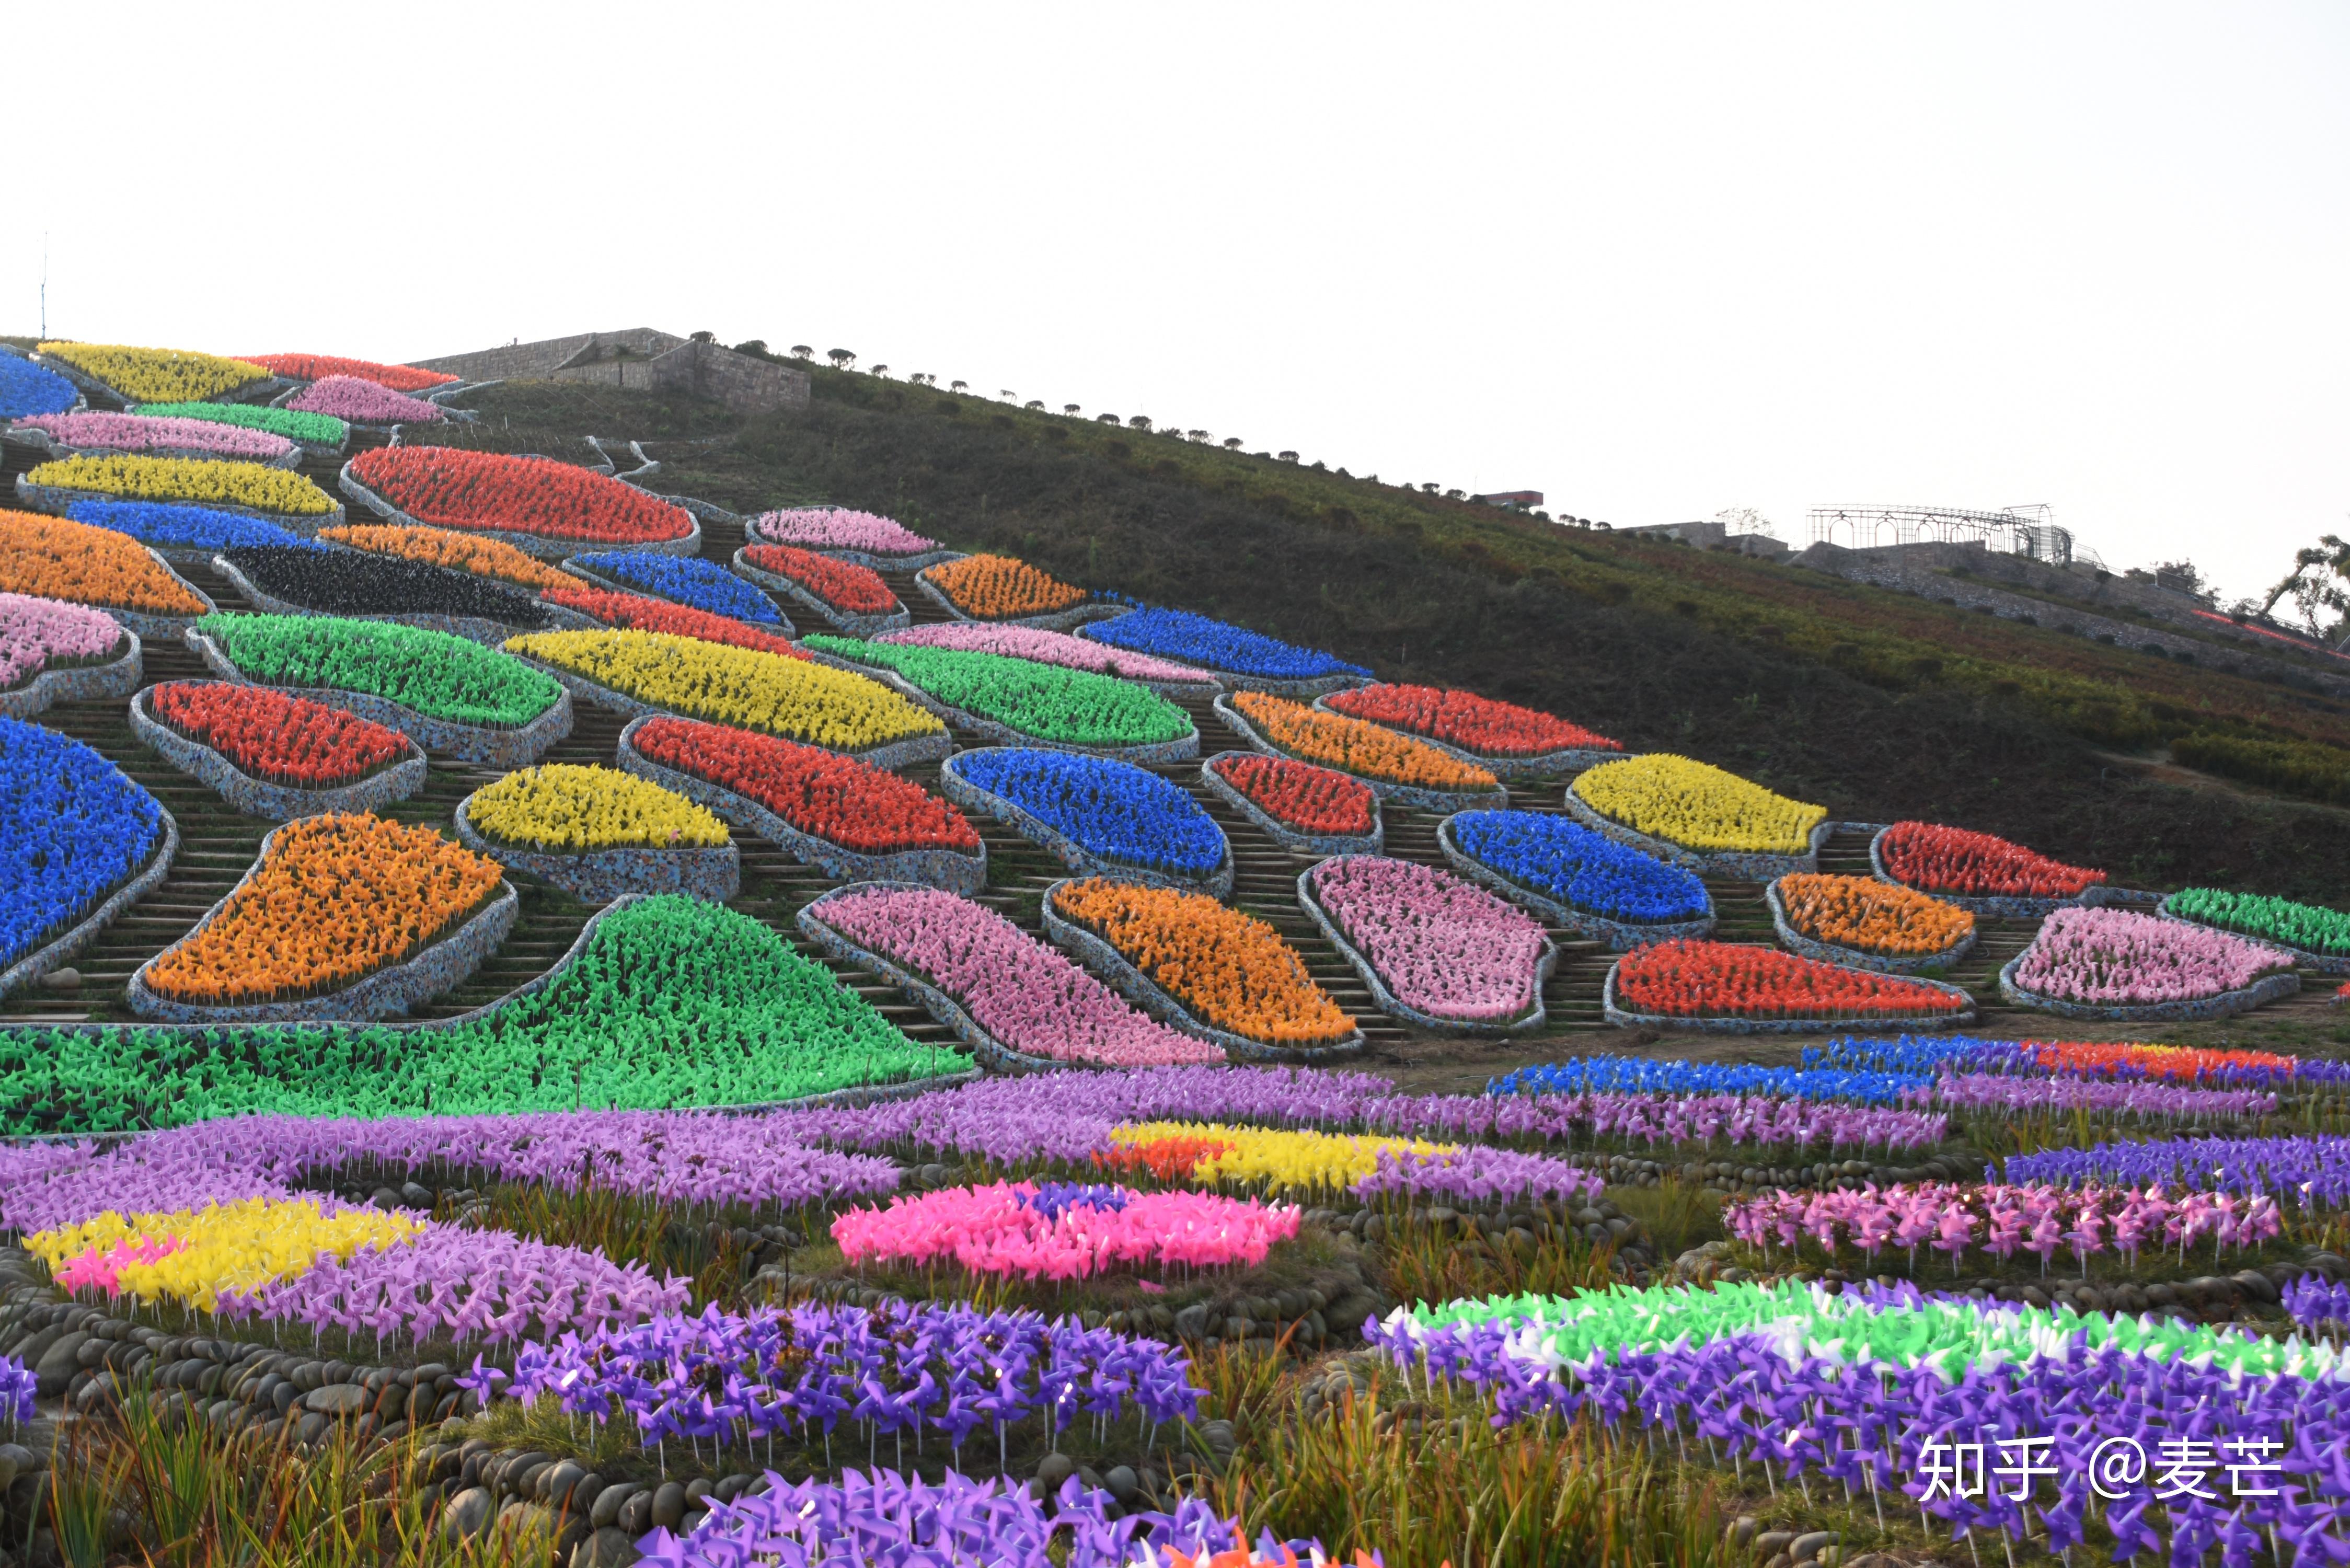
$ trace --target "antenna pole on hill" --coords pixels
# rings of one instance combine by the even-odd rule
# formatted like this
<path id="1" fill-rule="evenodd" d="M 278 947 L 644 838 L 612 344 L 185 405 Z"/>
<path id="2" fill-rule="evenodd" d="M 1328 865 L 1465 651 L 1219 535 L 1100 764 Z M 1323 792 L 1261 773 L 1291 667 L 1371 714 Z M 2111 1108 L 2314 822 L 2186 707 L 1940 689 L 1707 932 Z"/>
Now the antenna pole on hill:
<path id="1" fill-rule="evenodd" d="M 39 300 L 40 337 L 43 341 L 47 338 L 46 317 L 46 296 L 48 257 L 48 234 L 45 229 L 43 243 L 43 263 Z"/>

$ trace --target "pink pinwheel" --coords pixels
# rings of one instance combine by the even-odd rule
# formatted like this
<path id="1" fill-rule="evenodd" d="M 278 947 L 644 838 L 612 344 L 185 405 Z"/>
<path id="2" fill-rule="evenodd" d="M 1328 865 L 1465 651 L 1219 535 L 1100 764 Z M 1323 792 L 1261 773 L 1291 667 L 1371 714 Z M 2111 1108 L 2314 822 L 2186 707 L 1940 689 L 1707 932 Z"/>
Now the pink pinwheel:
<path id="1" fill-rule="evenodd" d="M 2033 1220 L 2023 1247 L 2041 1257 L 2042 1273 L 2045 1277 L 2050 1258 L 2064 1238 L 2057 1204 L 2051 1200 L 2035 1209 Z"/>
<path id="2" fill-rule="evenodd" d="M 1934 1249 L 1946 1251 L 1950 1256 L 1952 1274 L 1956 1276 L 1960 1258 L 1971 1240 L 1976 1223 L 1975 1217 L 1961 1206 L 1953 1205 L 1945 1210 L 1938 1226 L 1932 1245 Z"/>
<path id="3" fill-rule="evenodd" d="M 2083 1194 L 2083 1200 L 2075 1212 L 2073 1228 L 2064 1231 L 2061 1240 L 2072 1246 L 2080 1263 L 2083 1279 L 2087 1278 L 2087 1255 L 2100 1248 L 2104 1220 L 2099 1206 L 2105 1195 L 2101 1189 L 2091 1188 Z"/>

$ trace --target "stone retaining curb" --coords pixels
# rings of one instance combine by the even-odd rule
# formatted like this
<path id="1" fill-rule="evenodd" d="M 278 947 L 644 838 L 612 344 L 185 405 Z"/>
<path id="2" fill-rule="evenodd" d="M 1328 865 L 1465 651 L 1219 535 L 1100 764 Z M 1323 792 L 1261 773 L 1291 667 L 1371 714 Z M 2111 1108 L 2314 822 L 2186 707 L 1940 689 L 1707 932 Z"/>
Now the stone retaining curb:
<path id="1" fill-rule="evenodd" d="M 972 855 L 951 849 L 914 849 L 884 853 L 858 852 L 795 827 L 764 805 L 731 789 L 650 759 L 634 747 L 636 732 L 654 714 L 631 720 L 619 738 L 617 763 L 621 770 L 668 788 L 710 808 L 734 826 L 760 835 L 801 863 L 819 867 L 828 877 L 849 881 L 889 881 L 925 885 L 969 896 L 977 894 L 985 885 L 987 860 L 984 842 Z"/>
<path id="2" fill-rule="evenodd" d="M 1483 864 L 1457 844 L 1452 833 L 1452 819 L 1448 817 L 1437 825 L 1438 844 L 1451 866 L 1464 877 L 1538 914 L 1547 917 L 1553 923 L 1599 940 L 1618 951 L 1654 942 L 1709 937 L 1719 922 L 1708 892 L 1708 914 L 1693 920 L 1649 923 L 1619 921 L 1588 912 L 1530 888 Z"/>
<path id="3" fill-rule="evenodd" d="M 1140 765 L 1187 761 L 1198 756 L 1201 740 L 1195 725 L 1185 735 L 1170 742 L 1097 745 L 1048 739 L 1025 732 L 1003 722 L 948 704 L 932 696 L 910 679 L 885 666 L 872 666 L 824 649 L 804 647 L 804 651 L 816 662 L 881 682 L 953 728 L 963 730 L 997 746 L 1058 751 L 1128 762 Z"/>
<path id="4" fill-rule="evenodd" d="M 338 502 L 328 513 L 297 514 L 279 513 L 224 501 L 160 497 L 165 504 L 193 506 L 255 518 L 307 536 L 325 527 L 338 525 L 345 521 L 345 508 Z M 63 516 L 74 504 L 83 501 L 115 503 L 143 499 L 108 492 L 31 483 L 29 470 L 16 476 L 17 495 L 29 508 Z"/>
<path id="5" fill-rule="evenodd" d="M 1308 763 L 1359 780 L 1383 800 L 1434 814 L 1447 815 L 1462 810 L 1508 807 L 1507 789 L 1498 784 L 1492 790 L 1446 791 L 1390 782 L 1332 766 L 1329 763 L 1287 751 L 1258 732 L 1247 718 L 1232 706 L 1229 697 L 1221 694 L 1212 700 L 1211 710 L 1219 719 L 1251 747 L 1263 754 Z"/>
<path id="6" fill-rule="evenodd" d="M 580 579 L 587 586 L 607 591 L 646 597 L 690 610 L 697 610 L 752 629 L 791 639 L 801 634 L 781 607 L 773 605 L 772 596 L 766 596 L 778 618 L 773 623 L 758 622 L 688 603 L 651 587 L 630 584 L 588 567 L 574 558 L 566 558 L 557 563 L 560 569 Z"/>
<path id="7" fill-rule="evenodd" d="M 1068 952 L 1153 1020 L 1222 1047 L 1230 1057 L 1247 1062 L 1292 1064 L 1322 1064 L 1357 1056 L 1365 1049 L 1366 1038 L 1358 1026 L 1340 1040 L 1320 1046 L 1292 1046 L 1265 1042 L 1217 1027 L 1198 1017 L 1107 940 L 1081 923 L 1059 913 L 1054 906 L 1057 894 L 1072 878 L 1053 883 L 1043 894 L 1042 920 L 1047 939 Z"/>
<path id="8" fill-rule="evenodd" d="M 2333 975 L 2350 974 L 2350 954 L 2324 954 L 2293 947 L 2276 939 L 2255 936 L 2211 924 L 2173 912 L 2170 906 L 2175 894 L 2166 896 L 2156 911 L 2158 918 L 2216 934 L 2227 936 L 2275 950 L 2291 958 L 2297 967 L 2318 973 Z"/>
<path id="9" fill-rule="evenodd" d="M 1336 920 L 1321 907 L 1308 884 L 1316 867 L 1310 867 L 1299 873 L 1295 885 L 1298 906 L 1357 971 L 1382 1011 L 1430 1032 L 1487 1038 L 1499 1038 L 1540 1030 L 1547 1021 L 1542 991 L 1555 970 L 1559 951 L 1546 934 L 1534 976 L 1532 1012 L 1509 1022 L 1467 1022 L 1431 1015 L 1403 1004 L 1391 993 L 1372 961 L 1347 940 Z"/>
<path id="10" fill-rule="evenodd" d="M 1995 918 L 2040 919 L 2062 908 L 2096 907 L 2105 900 L 2095 896 L 2107 891 L 2101 885 L 2093 887 L 2070 898 L 1968 895 L 1917 887 L 1902 881 L 1887 869 L 1881 855 L 1881 843 L 1892 827 L 1889 824 L 1871 836 L 1868 853 L 1872 874 L 1879 880 L 1924 894 L 1978 915 Z"/>
<path id="11" fill-rule="evenodd" d="M 412 526 L 439 528 L 507 543 L 539 559 L 562 561 L 573 555 L 614 550 L 639 551 L 691 556 L 700 555 L 702 540 L 699 519 L 688 513 L 691 524 L 688 534 L 677 539 L 650 542 L 560 539 L 525 532 L 425 523 L 404 511 L 356 477 L 350 462 L 346 462 L 338 475 L 338 485 L 345 494 L 369 507 L 387 521 Z"/>
<path id="12" fill-rule="evenodd" d="M 555 629 L 605 629 L 600 623 L 555 605 L 544 605 L 551 624 L 535 628 L 472 616 L 454 616 L 428 612 L 362 613 L 318 609 L 274 596 L 257 587 L 226 556 L 215 555 L 211 564 L 251 603 L 256 612 L 274 615 L 358 620 L 400 625 L 448 634 L 497 650 L 512 637 Z M 574 628 L 555 624 L 559 616 L 577 624 Z"/>
<path id="13" fill-rule="evenodd" d="M 747 542 L 798 548 L 883 573 L 913 573 L 964 557 L 968 553 L 942 546 L 910 556 L 889 556 L 844 547 L 822 547 L 791 540 L 772 537 L 758 526 L 760 514 L 743 515 L 728 512 L 723 520 L 742 522 Z M 709 506 L 706 503 L 689 504 L 681 497 L 661 497 L 677 505 Z"/>
<path id="14" fill-rule="evenodd" d="M 1563 796 L 1565 808 L 1578 823 L 1617 842 L 1694 871 L 1732 878 L 1769 882 L 1794 872 L 1817 872 L 1817 855 L 1838 827 L 1835 819 L 1824 820 L 1809 835 L 1809 848 L 1802 854 L 1697 850 L 1638 831 L 1604 815 L 1568 789 Z"/>
<path id="15" fill-rule="evenodd" d="M 428 758 L 413 739 L 404 736 L 410 755 L 353 784 L 320 789 L 278 784 L 254 778 L 216 748 L 179 734 L 150 713 L 151 688 L 139 691 L 129 703 L 129 723 L 135 738 L 186 774 L 211 787 L 242 814 L 282 822 L 321 814 L 373 811 L 390 802 L 407 799 L 425 785 L 428 774 Z"/>
<path id="16" fill-rule="evenodd" d="M 1209 894 L 1221 900 L 1231 896 L 1236 868 L 1229 841 L 1218 824 L 1218 835 L 1226 840 L 1220 866 L 1201 877 L 1136 867 L 1097 857 L 1009 799 L 969 783 L 962 777 L 957 765 L 962 759 L 988 747 L 951 755 L 941 764 L 941 793 L 951 801 L 970 810 L 984 811 L 1056 857 L 1078 875 Z"/>
<path id="17" fill-rule="evenodd" d="M 1283 823 L 1223 778 L 1214 764 L 1220 755 L 1243 753 L 1219 753 L 1201 762 L 1201 784 L 1291 852 L 1324 857 L 1352 854 L 1381 855 L 1384 846 L 1382 812 L 1376 793 L 1373 799 L 1373 827 L 1368 835 L 1311 835 Z"/>
<path id="18" fill-rule="evenodd" d="M 982 625 L 1034 628 L 1041 629 L 1069 631 L 1090 622 L 1116 618 L 1127 614 L 1131 607 L 1094 599 L 1065 610 L 1015 618 L 976 618 L 957 606 L 929 579 L 927 566 L 915 574 L 914 581 L 917 587 L 955 620 Z"/>
<path id="19" fill-rule="evenodd" d="M 2044 1011 L 2074 1020 L 2177 1023 L 2211 1020 L 2236 1015 L 2300 991 L 2300 976 L 2291 972 L 2270 975 L 2251 985 L 2209 997 L 2172 1002 L 2112 1006 L 2071 1002 L 2027 990 L 2014 979 L 2016 971 L 2036 945 L 2036 940 L 2002 967 L 1998 978 L 2002 996 L 2012 1004 Z"/>
<path id="20" fill-rule="evenodd" d="M 64 932 L 0 972 L 0 997 L 60 967 L 81 951 L 129 908 L 166 878 L 181 843 L 175 819 L 159 801 L 159 817 L 164 832 L 149 860 L 132 876 L 118 887 L 90 913 Z"/>
<path id="21" fill-rule="evenodd" d="M 255 680 L 244 674 L 217 643 L 199 629 L 190 628 L 184 639 L 220 679 L 241 684 L 261 685 L 289 695 L 307 697 L 400 730 L 427 750 L 441 751 L 480 765 L 509 771 L 530 764 L 570 733 L 573 717 L 571 694 L 567 690 L 558 694 L 557 702 L 528 724 L 512 729 L 496 729 L 429 716 L 376 694 L 338 689 L 286 687 Z"/>
<path id="22" fill-rule="evenodd" d="M 744 558 L 748 545 L 735 552 L 730 564 L 735 575 L 769 593 L 771 597 L 780 594 L 844 635 L 868 639 L 910 625 L 910 612 L 901 602 L 894 611 L 873 613 L 846 611 L 835 608 L 811 590 L 788 576 L 764 570 L 748 563 Z"/>
<path id="23" fill-rule="evenodd" d="M 108 662 L 44 669 L 23 685 L 0 691 L 0 715 L 27 721 L 59 702 L 117 700 L 136 692 L 143 682 L 143 647 L 139 633 L 126 629 L 122 634 L 127 649 Z"/>
<path id="24" fill-rule="evenodd" d="M 1765 900 L 1773 919 L 1775 933 L 1782 945 L 1796 954 L 1846 967 L 1893 974 L 1915 975 L 1927 969 L 1956 964 L 1971 950 L 1979 939 L 1979 929 L 1971 927 L 1958 941 L 1939 952 L 1909 956 L 1885 955 L 1812 938 L 1796 931 L 1787 921 L 1779 881 L 1775 879 L 1765 888 Z"/>
<path id="25" fill-rule="evenodd" d="M 1972 996 L 1958 985 L 1912 977 L 1914 983 L 1927 985 L 1963 1000 L 1967 1006 L 1950 1014 L 1888 1015 L 1832 1019 L 1747 1019 L 1733 1017 L 1687 1017 L 1632 1012 L 1621 1008 L 1617 999 L 1617 961 L 1608 971 L 1603 985 L 1603 1015 L 1609 1023 L 1623 1027 L 1642 1027 L 1687 1033 L 1734 1034 L 1796 1033 L 1862 1029 L 1927 1033 L 1972 1023 L 1978 1014 Z"/>
<path id="26" fill-rule="evenodd" d="M 493 858 L 511 871 L 556 888 L 586 904 L 605 905 L 626 893 L 681 894 L 720 904 L 740 894 L 740 853 L 731 842 L 723 847 L 697 846 L 671 849 L 631 846 L 575 853 L 538 851 L 489 838 L 470 823 L 469 809 L 479 791 L 462 799 L 452 815 L 456 837 L 469 849 Z"/>
<path id="27" fill-rule="evenodd" d="M 1523 757 L 1500 757 L 1483 753 L 1395 725 L 1347 713 L 1329 705 L 1327 692 L 1311 702 L 1315 711 L 1374 724 L 1401 737 L 1428 745 L 1467 764 L 1481 767 L 1492 774 L 1505 784 L 1546 782 L 1570 777 L 1593 766 L 1638 755 L 1619 749 L 1572 748 Z"/>

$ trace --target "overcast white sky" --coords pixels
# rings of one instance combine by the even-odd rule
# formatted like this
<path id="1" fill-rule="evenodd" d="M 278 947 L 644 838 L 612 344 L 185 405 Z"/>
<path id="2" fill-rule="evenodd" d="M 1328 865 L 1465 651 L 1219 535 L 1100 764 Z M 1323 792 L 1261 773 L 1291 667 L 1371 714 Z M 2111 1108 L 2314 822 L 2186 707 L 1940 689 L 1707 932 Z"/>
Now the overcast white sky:
<path id="1" fill-rule="evenodd" d="M 45 230 L 54 334 L 237 352 L 306 349 L 400 359 L 626 325 L 856 349 L 864 362 L 1210 431 L 1394 479 L 1547 492 L 1553 510 L 1628 525 L 1755 505 L 1800 544 L 1809 506 L 1839 500 L 1998 506 L 2040 501 L 2116 567 L 2189 554 L 2234 594 L 2256 590 L 2319 533 L 2350 531 L 2350 5 L 1724 6 L 512 6 L 426 3 L 397 6 L 36 6 L 8 22 L 17 193 L 0 229 L 0 330 L 36 330 Z"/>

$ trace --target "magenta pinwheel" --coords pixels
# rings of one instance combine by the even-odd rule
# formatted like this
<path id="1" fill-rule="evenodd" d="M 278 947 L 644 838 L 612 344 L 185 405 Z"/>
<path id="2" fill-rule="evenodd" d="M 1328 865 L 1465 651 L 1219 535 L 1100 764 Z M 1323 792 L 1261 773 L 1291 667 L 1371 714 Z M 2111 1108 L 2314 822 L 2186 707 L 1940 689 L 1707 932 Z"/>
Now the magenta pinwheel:
<path id="1" fill-rule="evenodd" d="M 1116 1271 L 1191 1272 L 1261 1264 L 1276 1243 L 1295 1238 L 1301 1217 L 1296 1207 L 1193 1192 L 1136 1192 L 1118 1187 L 1023 1182 L 952 1189 L 898 1199 L 883 1209 L 854 1209 L 834 1220 L 831 1233 L 847 1261 L 931 1266 L 947 1261 L 972 1273 L 1070 1282 Z"/>

